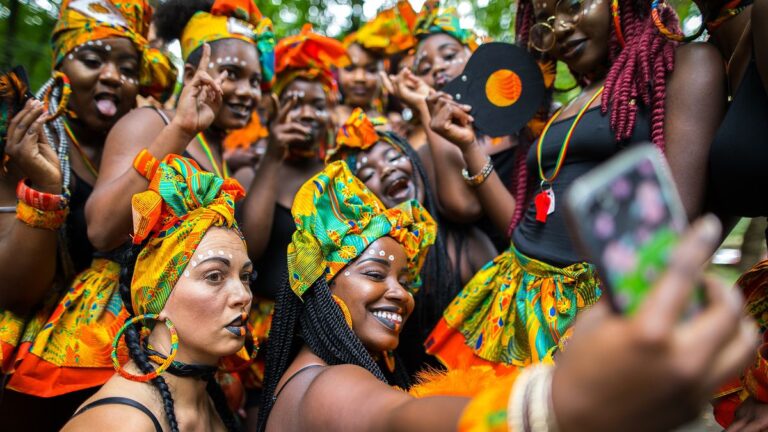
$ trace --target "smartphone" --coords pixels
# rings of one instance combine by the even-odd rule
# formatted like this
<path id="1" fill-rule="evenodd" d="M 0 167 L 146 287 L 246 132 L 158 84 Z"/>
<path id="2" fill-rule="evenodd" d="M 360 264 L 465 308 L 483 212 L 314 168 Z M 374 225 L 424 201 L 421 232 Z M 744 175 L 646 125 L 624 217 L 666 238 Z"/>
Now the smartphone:
<path id="1" fill-rule="evenodd" d="M 588 261 L 595 264 L 600 279 L 604 286 L 603 291 L 618 312 L 628 314 L 635 312 L 656 280 L 665 270 L 671 254 L 687 225 L 687 217 L 666 161 L 658 148 L 650 144 L 643 144 L 629 148 L 576 180 L 566 192 L 566 220 L 576 244 Z"/>

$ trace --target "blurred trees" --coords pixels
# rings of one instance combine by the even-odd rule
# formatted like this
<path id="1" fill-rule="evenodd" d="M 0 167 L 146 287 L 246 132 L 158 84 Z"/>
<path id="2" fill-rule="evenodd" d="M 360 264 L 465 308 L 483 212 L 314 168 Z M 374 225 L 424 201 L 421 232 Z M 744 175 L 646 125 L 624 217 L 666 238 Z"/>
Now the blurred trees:
<path id="1" fill-rule="evenodd" d="M 23 64 L 30 74 L 33 89 L 38 87 L 49 77 L 51 52 L 49 45 L 50 33 L 55 23 L 60 0 L 0 0 L 0 46 L 2 50 L 0 57 L 0 68 L 6 68 L 10 65 Z M 396 0 L 256 0 L 263 14 L 272 18 L 278 37 L 298 32 L 305 22 L 312 23 L 316 30 L 335 37 L 340 37 L 356 28 L 368 18 L 374 15 L 378 7 L 393 6 Z M 462 19 L 462 25 L 473 28 L 482 34 L 491 36 L 495 40 L 512 41 L 516 3 L 512 0 L 443 0 L 443 5 L 456 7 Z M 698 12 L 689 0 L 668 0 L 683 17 L 696 16 Z M 418 11 L 424 0 L 410 0 Z M 559 83 L 557 87 L 570 87 L 569 82 Z M 150 0 L 154 5 L 163 0 Z"/>

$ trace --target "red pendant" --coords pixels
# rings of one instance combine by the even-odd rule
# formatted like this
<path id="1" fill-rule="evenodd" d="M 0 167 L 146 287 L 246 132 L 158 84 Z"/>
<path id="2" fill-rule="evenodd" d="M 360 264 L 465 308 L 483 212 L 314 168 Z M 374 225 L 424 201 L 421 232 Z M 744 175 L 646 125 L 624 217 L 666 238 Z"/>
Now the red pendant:
<path id="1" fill-rule="evenodd" d="M 542 191 L 536 195 L 534 202 L 536 210 L 536 220 L 542 223 L 546 223 L 548 214 L 550 213 L 551 198 L 549 193 L 546 191 Z"/>

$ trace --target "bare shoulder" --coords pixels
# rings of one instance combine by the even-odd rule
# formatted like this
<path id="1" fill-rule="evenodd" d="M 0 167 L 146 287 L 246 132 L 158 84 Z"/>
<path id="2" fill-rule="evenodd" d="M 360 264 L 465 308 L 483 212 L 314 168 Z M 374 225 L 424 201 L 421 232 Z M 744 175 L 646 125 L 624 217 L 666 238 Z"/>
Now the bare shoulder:
<path id="1" fill-rule="evenodd" d="M 702 42 L 694 42 L 679 46 L 675 52 L 675 68 L 673 72 L 673 76 L 680 74 L 684 75 L 688 79 L 699 81 L 703 79 L 713 81 L 725 79 L 725 72 L 724 65 L 720 51 L 716 47 L 711 44 Z"/>
<path id="2" fill-rule="evenodd" d="M 114 147 L 124 148 L 125 145 L 144 146 L 151 144 L 151 138 L 159 134 L 161 130 L 166 126 L 163 118 L 155 109 L 147 108 L 138 108 L 131 111 L 120 119 L 112 128 L 109 133 L 105 144 L 107 148 Z M 164 112 L 171 119 L 171 113 Z M 149 142 L 145 141 L 149 138 Z"/>
<path id="3" fill-rule="evenodd" d="M 136 407 L 118 403 L 107 403 L 102 405 L 93 406 L 71 419 L 62 430 L 66 432 L 83 431 L 120 431 L 155 432 L 154 424 L 148 415 Z M 147 408 L 163 426 L 166 423 L 159 396 L 154 393 L 151 384 L 131 382 L 116 376 L 106 383 L 101 389 L 78 408 L 78 412 L 84 408 L 98 401 L 115 397 L 129 399 Z"/>

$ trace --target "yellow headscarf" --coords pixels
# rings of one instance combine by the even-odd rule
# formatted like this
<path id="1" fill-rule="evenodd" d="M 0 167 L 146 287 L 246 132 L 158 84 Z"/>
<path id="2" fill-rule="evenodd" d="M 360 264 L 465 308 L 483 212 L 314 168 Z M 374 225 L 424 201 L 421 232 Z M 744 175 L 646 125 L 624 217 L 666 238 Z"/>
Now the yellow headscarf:
<path id="1" fill-rule="evenodd" d="M 359 30 L 347 36 L 344 40 L 344 45 L 347 49 L 353 42 L 368 50 L 384 56 L 388 56 L 411 49 L 417 44 L 412 31 L 415 25 L 416 15 L 410 4 L 407 0 L 400 0 L 395 8 L 390 8 L 379 13 L 375 18 L 361 26 Z"/>
<path id="2" fill-rule="evenodd" d="M 134 314 L 159 313 L 164 307 L 171 292 L 208 229 L 218 226 L 237 229 L 234 213 L 234 203 L 245 195 L 243 187 L 234 178 L 223 179 L 209 172 L 202 171 L 194 160 L 175 155 L 168 155 L 161 163 L 151 179 L 148 190 L 132 197 L 134 229 L 133 243 L 139 244 L 148 239 L 137 259 L 131 287 L 131 297 Z"/>
<path id="3" fill-rule="evenodd" d="M 143 96 L 151 96 L 163 102 L 171 95 L 177 77 L 176 69 L 167 57 L 157 49 L 150 48 L 146 39 L 153 10 L 146 0 L 64 0 L 60 8 L 59 18 L 52 34 L 53 64 L 55 69 L 59 67 L 67 54 L 81 45 L 108 38 L 120 37 L 130 39 L 140 54 L 139 82 L 140 92 Z"/>

